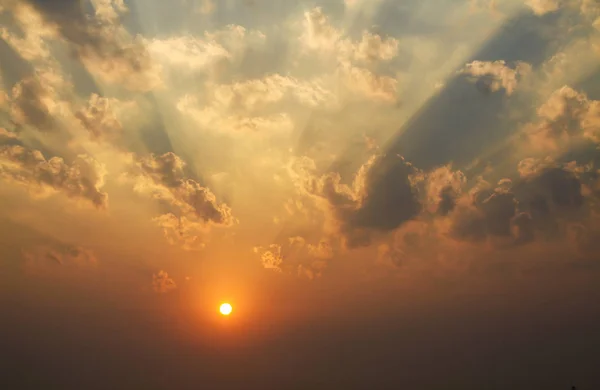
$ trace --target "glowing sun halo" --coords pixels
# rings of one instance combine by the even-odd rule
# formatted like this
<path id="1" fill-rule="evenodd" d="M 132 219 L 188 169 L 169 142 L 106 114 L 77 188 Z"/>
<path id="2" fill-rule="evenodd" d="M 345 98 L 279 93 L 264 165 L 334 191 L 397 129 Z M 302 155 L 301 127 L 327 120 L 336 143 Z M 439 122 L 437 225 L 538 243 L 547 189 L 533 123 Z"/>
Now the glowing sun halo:
<path id="1" fill-rule="evenodd" d="M 232 310 L 232 306 L 228 303 L 224 303 L 220 306 L 219 310 L 221 314 L 227 316 L 231 314 Z"/>

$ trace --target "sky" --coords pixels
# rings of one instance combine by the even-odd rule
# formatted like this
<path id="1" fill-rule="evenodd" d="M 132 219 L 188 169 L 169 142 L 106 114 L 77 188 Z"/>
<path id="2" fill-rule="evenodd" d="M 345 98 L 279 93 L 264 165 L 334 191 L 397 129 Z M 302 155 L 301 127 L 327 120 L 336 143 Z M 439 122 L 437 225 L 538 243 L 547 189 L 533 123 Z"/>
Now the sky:
<path id="1" fill-rule="evenodd" d="M 0 0 L 0 357 L 3 362 L 0 387 L 14 389 L 512 389 L 599 389 L 600 316 L 600 4 L 597 0 L 27 0 Z M 217 310 L 223 301 L 232 304 L 234 313 L 224 318 Z"/>

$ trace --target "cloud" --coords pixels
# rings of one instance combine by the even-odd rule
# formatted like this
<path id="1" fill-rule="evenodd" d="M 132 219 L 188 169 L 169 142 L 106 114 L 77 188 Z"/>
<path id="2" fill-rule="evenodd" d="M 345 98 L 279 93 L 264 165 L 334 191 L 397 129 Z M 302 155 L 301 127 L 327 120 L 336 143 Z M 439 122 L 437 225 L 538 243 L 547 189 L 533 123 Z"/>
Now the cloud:
<path id="1" fill-rule="evenodd" d="M 148 157 L 138 159 L 128 176 L 134 180 L 134 190 L 139 193 L 147 195 L 159 201 L 168 211 L 154 220 L 163 230 L 168 240 L 173 243 L 180 242 L 188 249 L 197 248 L 200 238 L 194 238 L 202 232 L 206 233 L 212 226 L 227 227 L 237 223 L 229 206 L 223 203 L 219 203 L 211 190 L 186 177 L 184 170 L 186 165 L 182 158 L 171 152 L 160 155 L 152 155 Z M 202 242 L 198 246 L 203 247 Z"/>
<path id="2" fill-rule="evenodd" d="M 94 140 L 114 140 L 120 137 L 123 133 L 123 128 L 121 123 L 116 114 L 116 109 L 121 103 L 118 99 L 102 97 L 96 94 L 92 94 L 89 99 L 86 106 L 77 111 L 74 115 L 80 121 L 82 126 L 86 129 Z"/>
<path id="3" fill-rule="evenodd" d="M 442 215 L 446 215 L 455 208 L 457 198 L 461 195 L 466 184 L 467 179 L 465 174 L 459 170 L 453 171 L 451 165 L 447 165 L 435 169 L 429 173 L 419 172 L 415 174 L 411 177 L 412 185 L 416 188 L 420 195 L 420 202 L 424 205 L 424 209 L 431 213 L 436 213 Z"/>
<path id="4" fill-rule="evenodd" d="M 510 67 L 502 60 L 497 61 L 475 61 L 468 63 L 461 73 L 473 76 L 477 79 L 477 86 L 484 92 L 494 92 L 504 88 L 507 95 L 511 95 L 516 90 L 519 80 L 523 77 L 531 73 L 531 65 L 523 62 L 515 62 L 514 69 Z"/>
<path id="5" fill-rule="evenodd" d="M 329 91 L 317 80 L 310 82 L 301 81 L 292 77 L 288 77 L 275 74 L 261 79 L 255 79 L 231 84 L 217 85 L 213 87 L 213 94 L 216 104 L 227 107 L 234 110 L 253 111 L 264 107 L 270 104 L 278 102 L 288 96 L 310 107 L 317 107 L 329 103 L 334 99 L 334 95 Z"/>
<path id="6" fill-rule="evenodd" d="M 545 103 L 540 106 L 537 111 L 539 121 L 528 125 L 525 130 L 530 140 L 532 146 L 536 149 L 546 151 L 558 151 L 573 146 L 573 143 L 585 140 L 600 144 L 600 102 L 588 98 L 585 93 L 579 92 L 568 86 L 564 86 L 551 94 Z"/>
<path id="7" fill-rule="evenodd" d="M 279 272 L 283 271 L 281 267 L 284 261 L 281 253 L 282 249 L 280 245 L 274 244 L 270 244 L 267 248 L 259 247 L 254 247 L 253 249 L 254 253 L 257 253 L 260 257 L 261 263 L 264 268 L 273 270 Z"/>
<path id="8" fill-rule="evenodd" d="M 256 247 L 252 250 L 260 257 L 261 263 L 265 269 L 270 269 L 279 272 L 285 272 L 289 274 L 294 274 L 311 280 L 322 276 L 323 271 L 326 269 L 329 262 L 334 256 L 334 250 L 329 239 L 321 239 L 315 244 L 307 243 L 305 238 L 298 236 L 288 237 L 288 240 L 279 244 L 271 244 L 266 247 Z"/>
<path id="9" fill-rule="evenodd" d="M 394 38 L 382 38 L 379 34 L 375 34 L 366 30 L 362 32 L 361 39 L 357 41 L 352 40 L 346 37 L 344 31 L 333 26 L 321 7 L 316 7 L 304 13 L 303 28 L 303 32 L 300 39 L 306 49 L 313 50 L 322 50 L 335 54 L 341 62 L 351 60 L 371 62 L 380 61 L 388 61 L 397 56 L 398 52 L 399 41 Z"/>
<path id="10" fill-rule="evenodd" d="M 451 220 L 450 235 L 458 240 L 477 241 L 481 241 L 490 238 L 510 238 L 512 235 L 512 221 L 516 214 L 516 208 L 517 202 L 513 193 L 507 190 L 500 188 L 492 188 L 484 186 L 471 193 L 470 197 L 459 203 L 455 209 L 449 215 Z"/>
<path id="11" fill-rule="evenodd" d="M 228 50 L 219 43 L 215 41 L 192 36 L 179 36 L 162 39 L 154 38 L 145 42 L 152 56 L 163 63 L 168 64 L 178 69 L 185 68 L 192 70 L 207 70 L 212 66 L 220 63 L 220 61 L 229 59 L 233 56 Z"/>
<path id="12" fill-rule="evenodd" d="M 54 71 L 48 70 L 38 70 L 35 74 L 20 81 L 13 87 L 10 99 L 10 112 L 12 120 L 17 124 L 22 126 L 27 125 L 31 126 L 37 130 L 43 132 L 57 131 L 60 127 L 59 120 L 65 111 L 68 112 L 69 108 L 67 103 L 63 100 L 62 95 L 70 87 L 61 75 Z"/>
<path id="13" fill-rule="evenodd" d="M 216 84 L 208 85 L 204 94 L 200 95 L 186 95 L 179 100 L 177 106 L 178 110 L 194 119 L 197 123 L 208 129 L 233 132 L 241 131 L 273 133 L 277 134 L 289 132 L 293 129 L 294 125 L 290 117 L 289 111 L 298 109 L 295 103 L 299 103 L 306 108 L 321 109 L 330 109 L 336 107 L 338 103 L 335 95 L 325 87 L 320 80 L 308 81 L 303 81 L 290 77 L 273 74 L 260 79 L 254 79 L 228 84 Z"/>
<path id="14" fill-rule="evenodd" d="M 355 60 L 371 62 L 376 61 L 389 61 L 398 55 L 399 40 L 392 38 L 383 39 L 380 35 L 371 33 L 365 30 L 362 35 L 361 41 L 354 45 L 353 49 Z"/>
<path id="15" fill-rule="evenodd" d="M 214 195 L 209 189 L 202 186 L 197 182 L 191 179 L 185 178 L 184 171 L 185 163 L 174 153 L 170 152 L 159 156 L 153 156 L 139 159 L 137 166 L 140 170 L 138 178 L 146 181 L 138 181 L 136 188 L 141 191 L 147 190 L 151 192 L 153 196 L 159 199 L 168 201 L 186 215 L 190 215 L 203 222 L 218 225 L 230 226 L 234 221 L 230 208 L 224 204 L 218 204 Z"/>
<path id="16" fill-rule="evenodd" d="M 394 232 L 390 240 L 379 247 L 379 259 L 385 263 L 401 265 L 416 259 L 428 258 L 434 260 L 449 250 L 463 252 L 471 250 L 500 249 L 516 248 L 525 245 L 539 245 L 546 246 L 551 242 L 575 245 L 581 253 L 589 257 L 589 238 L 599 233 L 597 192 L 590 189 L 598 186 L 597 174 L 591 165 L 582 166 L 572 162 L 560 164 L 548 158 L 540 160 L 529 158 L 518 163 L 519 178 L 503 179 L 495 186 L 479 177 L 468 191 L 466 186 L 469 182 L 461 171 L 454 171 L 448 166 L 438 168 L 428 173 L 415 174 L 413 181 L 424 204 L 423 212 L 414 219 L 399 226 Z M 445 207 L 443 213 L 439 211 L 447 203 L 453 207 Z M 448 200 L 444 196 L 449 193 Z"/>
<path id="17" fill-rule="evenodd" d="M 5 146 L 10 145 L 8 146 L 21 145 L 21 141 L 19 139 L 17 135 L 17 133 L 9 131 L 5 129 L 0 127 L 0 145 Z"/>
<path id="18" fill-rule="evenodd" d="M 69 165 L 60 157 L 53 157 L 47 160 L 40 151 L 32 149 L 19 145 L 0 146 L 0 176 L 5 180 L 21 184 L 27 187 L 37 196 L 46 196 L 54 192 L 61 192 L 71 198 L 88 202 L 101 209 L 107 208 L 108 196 L 102 189 L 106 172 L 101 164 L 91 157 L 86 155 L 78 155 Z"/>
<path id="19" fill-rule="evenodd" d="M 321 7 L 316 7 L 304 13 L 304 33 L 301 37 L 302 42 L 310 49 L 319 49 L 334 50 L 342 34 L 330 24 L 329 19 L 324 13 Z"/>
<path id="20" fill-rule="evenodd" d="M 536 15 L 542 15 L 553 12 L 557 11 L 561 5 L 559 0 L 526 0 L 525 3 Z"/>
<path id="21" fill-rule="evenodd" d="M 47 24 L 55 26 L 61 38 L 70 44 L 76 56 L 91 73 L 99 77 L 105 82 L 122 85 L 133 90 L 146 91 L 151 90 L 161 85 L 160 68 L 152 60 L 140 37 L 131 37 L 124 27 L 120 23 L 120 15 L 128 11 L 122 0 L 111 1 L 103 0 L 94 1 L 95 13 L 92 17 L 84 13 L 79 1 L 75 0 L 60 0 L 51 2 L 43 0 L 28 0 L 43 16 Z"/>
<path id="22" fill-rule="evenodd" d="M 212 31 L 205 31 L 201 36 L 188 33 L 184 34 L 164 36 L 157 36 L 150 38 L 140 38 L 152 57 L 160 66 L 166 84 L 189 91 L 189 78 L 194 77 L 194 86 L 199 82 L 238 79 L 240 73 L 245 73 L 244 69 L 252 53 L 264 52 L 266 37 L 261 31 L 248 29 L 238 25 L 230 24 L 220 29 Z"/>
<path id="23" fill-rule="evenodd" d="M 402 223 L 415 217 L 419 212 L 421 206 L 416 197 L 416 191 L 409 179 L 417 171 L 401 157 L 384 155 L 371 157 L 355 174 L 351 184 L 343 183 L 340 174 L 333 172 L 317 176 L 315 162 L 305 157 L 295 160 L 290 168 L 291 177 L 300 193 L 312 199 L 316 207 L 324 213 L 326 223 L 324 229 L 326 234 L 341 235 L 346 247 L 368 246 L 371 242 L 371 236 L 378 233 L 388 232 L 396 228 Z"/>
<path id="24" fill-rule="evenodd" d="M 344 37 L 345 33 L 331 25 L 329 19 L 320 7 L 316 7 L 304 13 L 303 31 L 300 40 L 305 52 L 309 55 L 329 55 L 334 57 L 337 64 L 336 78 L 343 83 L 349 97 L 358 93 L 362 96 L 376 101 L 389 102 L 396 102 L 397 86 L 397 80 L 389 76 L 376 74 L 365 67 L 356 66 L 356 62 L 366 62 L 370 64 L 388 61 L 396 57 L 398 53 L 399 41 L 394 38 L 383 38 L 379 35 L 364 30 L 359 41 Z"/>
<path id="25" fill-rule="evenodd" d="M 5 41 L 24 59 L 30 61 L 42 60 L 47 62 L 51 60 L 51 51 L 49 46 L 46 41 L 54 39 L 58 36 L 58 30 L 55 25 L 51 24 L 45 23 L 41 14 L 34 8 L 25 2 L 8 2 L 10 8 L 12 12 L 12 16 L 15 23 L 23 33 L 21 34 L 14 33 L 8 26 L 0 28 L 0 37 Z"/>
<path id="26" fill-rule="evenodd" d="M 198 251 L 206 248 L 206 236 L 210 233 L 210 229 L 206 224 L 192 221 L 184 216 L 178 217 L 171 213 L 167 213 L 154 218 L 153 221 L 161 228 L 166 239 L 169 244 L 179 246 L 183 249 L 189 251 Z"/>
<path id="27" fill-rule="evenodd" d="M 402 267 L 410 263 L 422 261 L 427 261 L 427 258 L 432 259 L 432 252 L 427 248 L 432 248 L 431 244 L 428 242 L 431 238 L 431 227 L 428 223 L 421 221 L 408 221 L 392 233 L 392 236 L 387 243 L 380 244 L 377 249 L 377 259 L 380 264 L 389 265 L 396 267 Z"/>
<path id="28" fill-rule="evenodd" d="M 346 86 L 351 92 L 357 92 L 361 95 L 376 101 L 380 101 L 388 103 L 395 103 L 397 100 L 397 87 L 398 83 L 396 79 L 388 76 L 375 75 L 367 69 L 351 66 L 343 66 L 338 69 L 338 73 L 341 79 L 345 80 Z"/>
<path id="29" fill-rule="evenodd" d="M 26 264 L 26 268 L 39 267 L 44 267 L 51 264 L 68 267 L 78 267 L 93 266 L 97 265 L 98 261 L 94 253 L 88 249 L 79 246 L 65 245 L 57 245 L 53 246 L 41 246 L 34 249 L 22 251 Z"/>
<path id="30" fill-rule="evenodd" d="M 175 282 L 164 270 L 160 270 L 157 274 L 153 274 L 153 278 L 152 283 L 153 289 L 155 292 L 163 294 L 168 292 L 174 290 L 177 286 Z"/>

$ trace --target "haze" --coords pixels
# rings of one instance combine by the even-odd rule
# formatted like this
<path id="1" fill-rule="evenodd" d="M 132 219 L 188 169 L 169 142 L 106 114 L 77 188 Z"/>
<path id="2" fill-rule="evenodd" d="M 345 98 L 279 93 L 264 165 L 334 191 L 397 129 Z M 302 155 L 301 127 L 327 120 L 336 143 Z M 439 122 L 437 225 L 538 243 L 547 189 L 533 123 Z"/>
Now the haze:
<path id="1" fill-rule="evenodd" d="M 600 4 L 594 0 L 172 0 L 0 0 L 0 362 L 0 389 L 540 389 L 600 389 L 600 266 Z M 220 316 L 218 307 L 226 301 L 234 307 L 230 316 Z"/>

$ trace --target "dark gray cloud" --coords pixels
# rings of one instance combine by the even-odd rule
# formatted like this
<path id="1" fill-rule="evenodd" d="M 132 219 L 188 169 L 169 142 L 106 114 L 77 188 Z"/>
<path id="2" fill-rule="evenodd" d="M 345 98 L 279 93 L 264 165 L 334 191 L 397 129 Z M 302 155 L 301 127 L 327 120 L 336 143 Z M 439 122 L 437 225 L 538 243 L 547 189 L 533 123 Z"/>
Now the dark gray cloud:
<path id="1" fill-rule="evenodd" d="M 514 185 L 495 188 L 488 186 L 475 190 L 460 203 L 448 215 L 452 223 L 450 232 L 451 236 L 459 240 L 474 241 L 482 241 L 491 237 L 508 238 L 513 244 L 525 244 L 536 240 L 559 239 L 566 239 L 568 224 L 574 222 L 588 223 L 590 202 L 582 193 L 583 185 L 581 180 L 576 174 L 564 167 L 554 166 L 552 167 L 543 167 L 528 176 L 516 181 Z"/>
<path id="2" fill-rule="evenodd" d="M 365 195 L 362 205 L 349 219 L 349 225 L 352 227 L 385 231 L 393 230 L 403 222 L 415 217 L 421 211 L 421 206 L 416 197 L 415 191 L 408 178 L 417 172 L 412 165 L 408 163 L 400 156 L 392 154 L 388 154 L 375 161 L 366 175 L 365 182 Z"/>
<path id="3" fill-rule="evenodd" d="M 459 239 L 480 241 L 490 236 L 505 237 L 511 237 L 511 222 L 516 213 L 516 202 L 514 194 L 489 188 L 485 188 L 474 192 L 472 196 L 472 203 L 464 208 L 458 208 L 451 216 L 453 223 L 451 235 Z"/>
<path id="4" fill-rule="evenodd" d="M 335 230 L 343 236 L 346 246 L 351 247 L 367 246 L 371 244 L 371 236 L 391 231 L 404 222 L 418 215 L 421 209 L 416 192 L 410 181 L 410 176 L 418 172 L 401 157 L 396 155 L 383 155 L 378 157 L 373 157 L 359 169 L 350 185 L 343 183 L 340 175 L 336 173 L 329 173 L 319 176 L 315 172 L 314 162 L 309 159 L 298 159 L 296 168 L 298 175 L 297 184 L 302 192 L 311 196 L 326 213 Z"/>
<path id="5" fill-rule="evenodd" d="M 453 188 L 450 186 L 445 186 L 440 192 L 440 201 L 438 205 L 437 212 L 440 215 L 445 216 L 449 213 L 455 208 L 456 204 L 456 197 Z"/>

